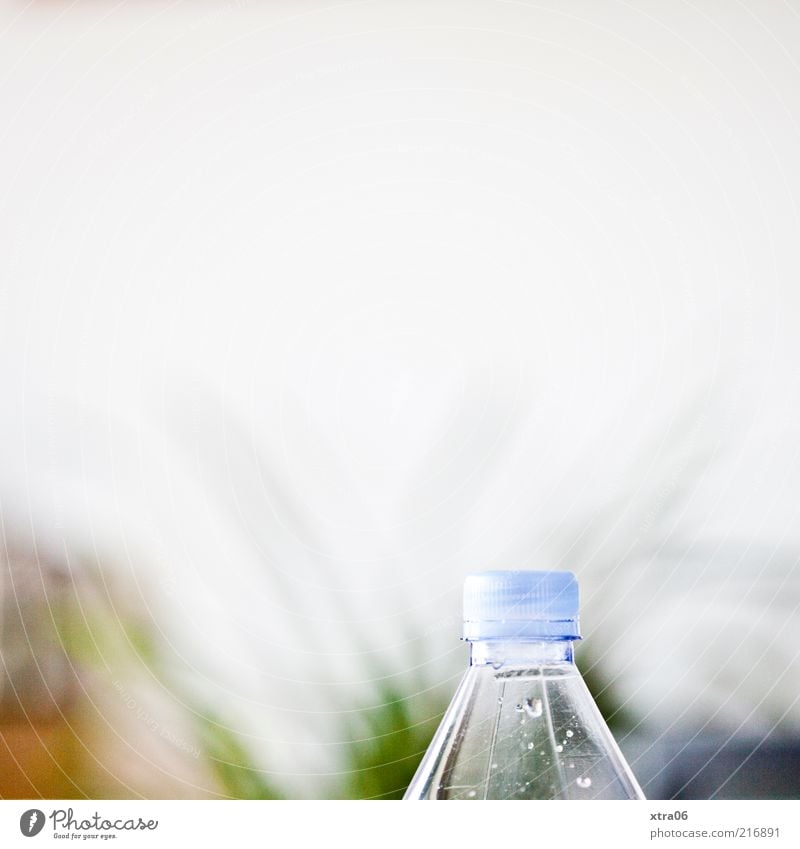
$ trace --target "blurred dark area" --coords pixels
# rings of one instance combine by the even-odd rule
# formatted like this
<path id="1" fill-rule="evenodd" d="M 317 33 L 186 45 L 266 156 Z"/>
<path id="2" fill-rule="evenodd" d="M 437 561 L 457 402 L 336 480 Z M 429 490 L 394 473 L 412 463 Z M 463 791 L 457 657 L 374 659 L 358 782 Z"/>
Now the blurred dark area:
<path id="1" fill-rule="evenodd" d="M 644 740 L 635 735 L 621 740 L 621 747 L 631 763 L 647 797 L 654 799 L 800 799 L 800 743 L 793 739 L 727 739 L 710 734 L 706 737 L 689 742 L 680 739 Z"/>

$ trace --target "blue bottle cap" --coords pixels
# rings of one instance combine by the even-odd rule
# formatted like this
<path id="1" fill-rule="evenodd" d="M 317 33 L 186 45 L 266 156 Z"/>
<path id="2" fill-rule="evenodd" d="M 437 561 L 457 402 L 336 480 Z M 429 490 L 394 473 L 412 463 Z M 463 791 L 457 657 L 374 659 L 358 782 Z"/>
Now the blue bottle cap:
<path id="1" fill-rule="evenodd" d="M 575 574 L 564 571 L 487 571 L 469 575 L 465 580 L 463 612 L 463 639 L 470 641 L 481 640 L 537 640 L 580 639 L 578 585 Z"/>

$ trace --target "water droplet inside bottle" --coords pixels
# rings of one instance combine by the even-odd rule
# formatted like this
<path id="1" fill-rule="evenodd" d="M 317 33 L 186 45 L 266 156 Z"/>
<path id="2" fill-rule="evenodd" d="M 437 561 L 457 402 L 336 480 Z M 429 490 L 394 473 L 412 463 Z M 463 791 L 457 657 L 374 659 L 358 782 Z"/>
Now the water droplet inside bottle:
<path id="1" fill-rule="evenodd" d="M 496 661 L 491 663 L 491 665 L 494 670 L 499 670 L 504 664 L 504 660 L 499 660 L 501 661 Z"/>
<path id="2" fill-rule="evenodd" d="M 523 710 L 523 706 L 522 704 L 518 704 L 515 706 L 515 710 L 518 712 L 522 712 Z"/>
<path id="3" fill-rule="evenodd" d="M 534 748 L 534 744 L 533 742 L 529 742 L 527 746 L 528 750 L 532 750 Z"/>
<path id="4" fill-rule="evenodd" d="M 500 696 L 498 698 L 498 704 L 502 704 L 503 700 L 503 698 L 504 697 Z"/>
<path id="5" fill-rule="evenodd" d="M 476 791 L 474 790 L 470 790 L 468 793 L 468 797 L 470 798 L 474 798 L 476 795 Z"/>
<path id="6" fill-rule="evenodd" d="M 563 750 L 563 746 L 559 744 L 555 747 L 557 752 L 562 752 Z"/>
<path id="7" fill-rule="evenodd" d="M 572 737 L 574 732 L 571 730 L 567 730 L 566 732 L 566 736 L 571 738 Z"/>
<path id="8" fill-rule="evenodd" d="M 591 786 L 591 778 L 582 776 L 581 776 L 576 779 L 577 785 L 582 788 L 587 788 Z"/>
<path id="9" fill-rule="evenodd" d="M 538 698 L 529 698 L 525 700 L 524 709 L 525 711 L 530 717 L 535 718 L 541 717 L 543 712 L 542 700 Z"/>
<path id="10" fill-rule="evenodd" d="M 496 769 L 498 766 L 498 764 L 496 763 L 492 763 L 491 767 L 492 769 Z"/>

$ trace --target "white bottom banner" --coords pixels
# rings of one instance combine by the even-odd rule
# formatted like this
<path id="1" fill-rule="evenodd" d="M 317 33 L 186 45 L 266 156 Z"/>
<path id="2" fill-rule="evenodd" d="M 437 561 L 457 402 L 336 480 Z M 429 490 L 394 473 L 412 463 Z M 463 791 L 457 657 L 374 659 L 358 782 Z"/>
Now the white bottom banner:
<path id="1" fill-rule="evenodd" d="M 438 841 L 449 847 L 461 841 L 468 847 L 542 845 L 545 841 L 571 849 L 580 845 L 637 849 L 647 846 L 772 847 L 800 847 L 800 801 L 578 802 L 499 802 L 440 804 L 427 802 L 345 801 L 61 801 L 0 801 L 0 846 L 24 846 L 99 843 L 116 847 L 182 847 L 194 845 L 255 846 L 379 845 L 381 849 L 412 846 L 426 849 Z"/>

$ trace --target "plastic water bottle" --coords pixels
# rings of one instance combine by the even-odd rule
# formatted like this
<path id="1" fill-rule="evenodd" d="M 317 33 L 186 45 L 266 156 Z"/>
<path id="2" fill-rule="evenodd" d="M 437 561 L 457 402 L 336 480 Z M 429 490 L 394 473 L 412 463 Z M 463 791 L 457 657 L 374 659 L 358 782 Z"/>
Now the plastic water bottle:
<path id="1" fill-rule="evenodd" d="M 578 639 L 578 584 L 570 572 L 498 571 L 469 575 L 464 588 L 464 639 L 470 643 L 470 665 L 406 794 L 405 799 L 641 799 L 645 798 L 573 661 L 573 642 Z"/>

